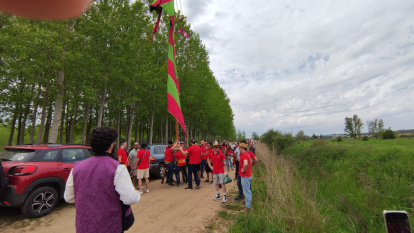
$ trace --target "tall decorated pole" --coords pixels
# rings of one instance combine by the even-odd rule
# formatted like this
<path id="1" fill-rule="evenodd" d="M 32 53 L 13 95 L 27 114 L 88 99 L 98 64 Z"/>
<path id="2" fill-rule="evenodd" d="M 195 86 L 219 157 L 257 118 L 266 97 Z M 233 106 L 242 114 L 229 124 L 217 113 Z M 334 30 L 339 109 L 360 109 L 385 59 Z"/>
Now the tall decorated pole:
<path id="1" fill-rule="evenodd" d="M 179 95 L 180 95 L 178 78 L 176 70 L 175 54 L 174 35 L 175 17 L 174 0 L 155 0 L 151 5 L 150 10 L 154 11 L 158 14 L 157 21 L 154 27 L 153 32 L 151 39 L 152 40 L 159 27 L 160 20 L 163 8 L 170 18 L 169 33 L 168 58 L 168 68 L 167 89 L 168 111 L 176 120 L 176 137 L 178 140 L 178 123 L 180 124 L 186 137 L 187 135 L 185 124 L 181 108 Z"/>

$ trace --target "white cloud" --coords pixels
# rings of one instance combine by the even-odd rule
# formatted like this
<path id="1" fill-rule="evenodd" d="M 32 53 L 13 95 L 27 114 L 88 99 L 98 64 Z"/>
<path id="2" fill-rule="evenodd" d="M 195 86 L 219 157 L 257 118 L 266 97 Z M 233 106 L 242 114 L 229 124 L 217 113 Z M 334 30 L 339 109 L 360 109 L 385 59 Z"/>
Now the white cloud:
<path id="1" fill-rule="evenodd" d="M 414 2 L 399 0 L 391 2 L 387 1 L 314 1 L 251 1 L 235 0 L 223 1 L 213 0 L 208 3 L 200 1 L 183 1 L 183 9 L 195 31 L 199 33 L 209 52 L 212 70 L 230 98 L 235 117 L 235 124 L 237 128 L 246 130 L 248 136 L 254 131 L 261 134 L 271 127 L 285 131 L 296 131 L 303 129 L 307 134 L 334 133 L 343 133 L 343 121 L 346 116 L 359 115 L 364 121 L 375 118 L 383 118 L 386 126 L 394 129 L 413 128 L 414 106 Z"/>

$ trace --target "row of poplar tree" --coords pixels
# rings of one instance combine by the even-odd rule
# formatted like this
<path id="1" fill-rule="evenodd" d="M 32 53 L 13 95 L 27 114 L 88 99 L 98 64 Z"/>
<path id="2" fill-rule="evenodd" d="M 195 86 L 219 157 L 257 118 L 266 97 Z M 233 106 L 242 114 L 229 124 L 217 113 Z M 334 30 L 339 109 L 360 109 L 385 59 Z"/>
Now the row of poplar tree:
<path id="1" fill-rule="evenodd" d="M 20 18 L 8 15 L 0 15 L 0 115 L 1 123 L 10 128 L 9 145 L 33 142 L 87 143 L 89 134 L 94 127 L 105 125 L 117 127 L 120 137 L 129 143 L 133 141 L 153 143 L 164 143 L 169 139 L 175 138 L 175 120 L 167 111 L 167 94 L 166 85 L 167 79 L 168 17 L 164 14 L 158 31 L 151 43 L 151 36 L 156 17 L 149 12 L 149 2 L 141 0 L 132 3 L 128 0 L 96 0 L 80 18 L 63 21 L 39 21 Z M 209 67 L 209 56 L 197 33 L 193 32 L 183 16 L 179 16 L 175 26 L 177 32 L 180 27 L 191 35 L 188 39 L 180 34 L 175 34 L 177 71 L 180 85 L 181 108 L 184 116 L 189 138 L 209 140 L 214 138 L 229 139 L 237 137 L 233 121 L 234 117 L 225 91 L 221 88 Z M 180 140 L 185 139 L 181 128 L 180 129 Z"/>

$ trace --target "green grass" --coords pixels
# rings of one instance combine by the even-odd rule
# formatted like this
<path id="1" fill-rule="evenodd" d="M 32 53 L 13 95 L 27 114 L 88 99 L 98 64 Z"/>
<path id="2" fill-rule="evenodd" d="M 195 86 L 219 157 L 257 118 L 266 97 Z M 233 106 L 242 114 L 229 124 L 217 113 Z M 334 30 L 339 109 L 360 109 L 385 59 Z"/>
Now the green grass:
<path id="1" fill-rule="evenodd" d="M 341 142 L 334 142 L 330 140 L 316 140 L 294 145 L 281 152 L 295 161 L 302 177 L 309 181 L 317 180 L 317 198 L 318 202 L 328 203 L 319 211 L 328 213 L 331 220 L 335 222 L 338 231 L 344 231 L 351 230 L 359 232 L 382 232 L 384 228 L 384 221 L 382 215 L 382 210 L 405 210 L 413 214 L 414 195 L 413 186 L 414 177 L 412 173 L 414 169 L 414 138 L 399 138 L 392 140 L 371 139 L 367 141 L 345 139 Z M 414 222 L 414 218 L 410 217 L 411 222 Z"/>

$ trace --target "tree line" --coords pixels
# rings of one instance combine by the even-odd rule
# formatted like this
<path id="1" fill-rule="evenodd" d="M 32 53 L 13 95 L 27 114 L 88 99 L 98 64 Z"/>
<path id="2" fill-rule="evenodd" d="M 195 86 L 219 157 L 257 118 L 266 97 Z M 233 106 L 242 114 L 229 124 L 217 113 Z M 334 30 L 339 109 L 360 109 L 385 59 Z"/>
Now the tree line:
<path id="1" fill-rule="evenodd" d="M 16 144 L 49 142 L 72 143 L 87 143 L 89 134 L 94 127 L 104 125 L 114 126 L 119 132 L 118 142 L 123 139 L 127 140 L 129 148 L 131 141 L 154 143 L 164 143 L 175 136 L 175 120 L 167 111 L 166 84 L 167 78 L 168 18 L 164 15 L 161 21 L 159 30 L 152 42 L 150 41 L 155 18 L 149 11 L 149 1 L 139 0 L 132 3 L 127 0 L 96 0 L 80 18 L 63 21 L 45 21 L 24 19 L 8 15 L 0 15 L 0 114 L 1 124 L 10 129 L 8 145 Z M 230 104 L 230 100 L 219 84 L 209 66 L 209 55 L 198 34 L 191 30 L 191 25 L 178 13 L 175 29 L 181 28 L 191 34 L 188 39 L 179 34 L 175 35 L 177 72 L 179 78 L 181 107 L 184 117 L 189 138 L 205 139 L 220 137 L 229 140 L 238 138 L 233 122 L 234 117 Z M 180 140 L 184 140 L 184 133 L 180 130 Z M 17 140 L 13 140 L 16 132 Z"/>

